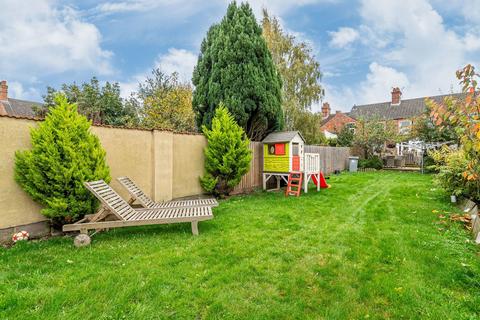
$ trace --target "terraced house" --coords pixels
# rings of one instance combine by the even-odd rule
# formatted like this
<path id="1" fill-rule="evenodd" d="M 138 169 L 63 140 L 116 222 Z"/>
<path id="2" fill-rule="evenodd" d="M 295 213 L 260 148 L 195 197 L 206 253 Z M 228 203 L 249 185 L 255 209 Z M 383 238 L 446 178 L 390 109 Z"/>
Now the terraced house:
<path id="1" fill-rule="evenodd" d="M 426 103 L 426 99 L 430 98 L 438 102 L 442 102 L 446 96 L 458 95 L 460 94 L 436 95 L 438 96 L 423 97 L 401 100 L 402 93 L 398 86 L 391 91 L 391 101 L 363 105 L 353 106 L 350 113 L 351 116 L 356 119 L 364 119 L 366 120 L 377 119 L 381 121 L 394 121 L 400 134 L 408 134 L 411 130 L 416 118 L 417 118 L 424 114 L 427 109 Z"/>
<path id="2" fill-rule="evenodd" d="M 394 87 L 391 93 L 391 101 L 361 105 L 354 105 L 349 113 L 344 113 L 337 111 L 334 115 L 330 114 L 330 108 L 327 102 L 322 109 L 322 114 L 325 112 L 321 127 L 322 132 L 327 131 L 326 136 L 330 133 L 338 133 L 346 125 L 354 123 L 360 119 L 386 121 L 394 121 L 400 134 L 409 134 L 416 119 L 424 114 L 427 109 L 425 99 L 430 98 L 438 102 L 442 102 L 446 96 L 458 96 L 461 94 L 436 95 L 438 96 L 422 97 L 402 100 L 402 93 L 399 87 Z"/>

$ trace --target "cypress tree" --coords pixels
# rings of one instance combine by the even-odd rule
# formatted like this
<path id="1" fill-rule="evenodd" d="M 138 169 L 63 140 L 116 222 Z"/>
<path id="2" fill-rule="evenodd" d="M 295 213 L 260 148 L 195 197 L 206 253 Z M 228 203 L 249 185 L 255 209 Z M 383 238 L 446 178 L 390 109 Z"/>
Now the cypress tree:
<path id="1" fill-rule="evenodd" d="M 215 110 L 222 102 L 226 105 L 236 121 L 245 131 L 251 140 L 260 140 L 270 132 L 283 128 L 282 97 L 282 85 L 281 78 L 275 66 L 259 25 L 248 3 L 243 3 L 237 7 L 236 2 L 232 2 L 228 7 L 226 14 L 220 23 L 211 27 L 202 43 L 197 65 L 194 70 L 192 82 L 195 86 L 193 97 L 193 106 L 198 127 L 205 125 L 209 128 L 215 114 Z"/>
<path id="2" fill-rule="evenodd" d="M 205 175 L 200 180 L 202 187 L 207 191 L 219 196 L 228 195 L 240 181 L 243 175 L 247 173 L 250 167 L 251 153 L 249 146 L 249 140 L 245 136 L 243 129 L 237 124 L 225 106 L 221 105 L 216 109 L 214 118 L 212 120 L 212 130 L 203 125 L 203 132 L 208 141 L 208 144 L 204 151 L 205 157 Z"/>
<path id="3" fill-rule="evenodd" d="M 96 198 L 84 187 L 83 182 L 103 179 L 107 184 L 110 180 L 109 169 L 106 163 L 105 152 L 101 146 L 98 137 L 92 134 L 89 129 L 91 124 L 86 117 L 78 113 L 76 105 L 68 103 L 66 97 L 62 94 L 57 94 L 54 100 L 56 105 L 50 109 L 44 121 L 38 127 L 31 130 L 31 136 L 32 150 L 17 151 L 15 155 L 15 179 L 24 190 L 36 201 L 43 205 L 42 214 L 51 219 L 55 225 L 60 225 L 66 222 L 72 222 L 89 213 L 93 213 L 97 206 Z"/>

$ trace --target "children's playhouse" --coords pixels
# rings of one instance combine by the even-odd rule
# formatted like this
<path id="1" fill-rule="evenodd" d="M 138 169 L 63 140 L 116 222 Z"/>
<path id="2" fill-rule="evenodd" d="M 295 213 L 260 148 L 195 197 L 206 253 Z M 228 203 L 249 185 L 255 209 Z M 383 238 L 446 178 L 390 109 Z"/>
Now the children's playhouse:
<path id="1" fill-rule="evenodd" d="M 308 192 L 308 184 L 311 179 L 317 186 L 317 192 L 322 186 L 326 184 L 320 169 L 320 155 L 316 153 L 305 153 L 305 140 L 298 131 L 287 131 L 285 132 L 275 132 L 268 135 L 263 141 L 263 189 L 266 190 L 268 181 L 272 178 L 276 178 L 277 188 L 280 189 L 280 183 L 282 179 L 287 183 L 286 195 L 299 195 L 303 183 L 304 192 Z"/>

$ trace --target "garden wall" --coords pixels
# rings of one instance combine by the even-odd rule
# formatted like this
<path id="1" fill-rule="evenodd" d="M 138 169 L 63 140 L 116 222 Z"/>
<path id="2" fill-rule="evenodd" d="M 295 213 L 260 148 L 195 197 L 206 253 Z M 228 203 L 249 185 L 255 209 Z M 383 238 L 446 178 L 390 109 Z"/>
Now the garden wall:
<path id="1" fill-rule="evenodd" d="M 97 126 L 93 126 L 92 130 L 99 138 L 106 152 L 108 165 L 110 166 L 112 179 L 111 186 L 128 200 L 128 195 L 118 183 L 115 178 L 124 175 L 128 175 L 148 194 L 157 201 L 167 200 L 202 194 L 202 189 L 199 183 L 199 178 L 203 173 L 203 166 L 204 160 L 203 149 L 206 145 L 206 140 L 202 135 L 192 134 L 176 134 L 166 131 L 127 129 Z M 30 147 L 30 128 L 36 126 L 39 121 L 6 117 L 0 117 L 0 239 L 11 235 L 14 227 L 22 228 L 37 235 L 48 232 L 48 226 L 44 217 L 39 213 L 40 207 L 14 182 L 14 155 L 16 150 L 22 150 Z"/>
<path id="2" fill-rule="evenodd" d="M 203 174 L 204 164 L 203 150 L 206 145 L 206 139 L 200 134 L 179 134 L 166 131 L 116 128 L 105 126 L 93 126 L 92 130 L 99 138 L 106 152 L 112 179 L 111 186 L 127 200 L 128 195 L 115 179 L 120 176 L 128 175 L 148 194 L 156 201 L 199 195 L 204 192 L 199 183 L 199 177 Z M 48 234 L 49 228 L 45 218 L 40 213 L 40 207 L 14 182 L 14 151 L 30 148 L 30 129 L 38 124 L 37 120 L 15 118 L 0 116 L 0 240 L 10 237 L 16 229 L 28 231 L 37 236 Z M 261 142 L 251 142 L 252 158 L 250 172 L 245 175 L 233 193 L 242 193 L 262 186 L 263 151 Z M 326 173 L 345 169 L 346 160 L 349 155 L 349 148 L 306 146 L 306 152 L 318 152 L 321 156 L 321 168 Z"/>

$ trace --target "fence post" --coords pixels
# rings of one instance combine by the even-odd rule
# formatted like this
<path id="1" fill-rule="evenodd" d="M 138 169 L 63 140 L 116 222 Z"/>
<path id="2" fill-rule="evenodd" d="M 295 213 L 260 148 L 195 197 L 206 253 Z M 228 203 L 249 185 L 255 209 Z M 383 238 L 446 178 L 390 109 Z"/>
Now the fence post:
<path id="1" fill-rule="evenodd" d="M 152 154 L 153 186 L 153 190 L 152 195 L 155 201 L 168 201 L 172 199 L 173 189 L 173 132 L 153 130 L 152 146 L 153 150 Z"/>

